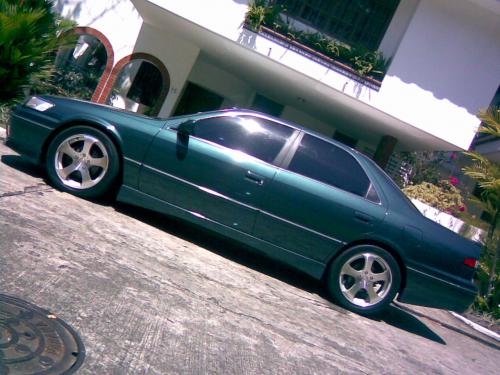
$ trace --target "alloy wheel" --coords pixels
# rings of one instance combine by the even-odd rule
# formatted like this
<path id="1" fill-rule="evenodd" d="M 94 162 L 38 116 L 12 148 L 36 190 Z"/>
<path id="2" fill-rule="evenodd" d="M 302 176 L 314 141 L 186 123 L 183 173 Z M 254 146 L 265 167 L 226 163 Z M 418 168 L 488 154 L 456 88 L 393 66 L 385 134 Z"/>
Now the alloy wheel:
<path id="1" fill-rule="evenodd" d="M 109 161 L 108 153 L 103 143 L 97 138 L 93 136 L 85 134 L 76 134 L 70 136 L 61 142 L 55 153 L 54 161 L 55 172 L 63 185 L 76 189 L 88 189 L 93 187 L 101 181 L 108 171 Z"/>
<path id="2" fill-rule="evenodd" d="M 355 255 L 348 259 L 340 269 L 338 282 L 340 286 L 340 290 L 344 297 L 353 304 L 364 308 L 376 305 L 385 298 L 391 289 L 393 279 L 391 269 L 387 262 L 380 256 L 376 254 L 368 252 L 364 252 Z"/>

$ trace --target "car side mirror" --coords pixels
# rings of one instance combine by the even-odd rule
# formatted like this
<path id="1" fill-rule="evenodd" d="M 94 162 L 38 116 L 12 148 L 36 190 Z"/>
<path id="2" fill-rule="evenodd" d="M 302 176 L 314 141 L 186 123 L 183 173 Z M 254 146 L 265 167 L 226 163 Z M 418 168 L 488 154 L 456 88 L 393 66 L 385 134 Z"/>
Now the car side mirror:
<path id="1" fill-rule="evenodd" d="M 176 155 L 179 160 L 184 160 L 188 152 L 189 138 L 190 135 L 194 134 L 194 130 L 195 122 L 194 120 L 189 120 L 177 126 L 177 136 Z"/>
<path id="2" fill-rule="evenodd" d="M 194 134 L 194 128 L 196 121 L 192 120 L 189 120 L 179 125 L 177 129 L 178 134 L 184 137 L 190 137 L 188 136 Z"/>

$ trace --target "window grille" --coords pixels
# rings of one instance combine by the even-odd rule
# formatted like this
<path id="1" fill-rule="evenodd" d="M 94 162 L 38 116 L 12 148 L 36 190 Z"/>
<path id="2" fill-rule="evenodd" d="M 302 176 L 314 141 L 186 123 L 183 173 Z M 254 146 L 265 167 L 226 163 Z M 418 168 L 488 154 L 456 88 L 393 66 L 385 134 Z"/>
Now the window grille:
<path id="1" fill-rule="evenodd" d="M 351 44 L 360 44 L 372 50 L 378 49 L 380 43 L 395 12 L 400 0 L 276 0 L 276 4 L 284 6 L 286 14 L 312 27 L 341 41 Z"/>

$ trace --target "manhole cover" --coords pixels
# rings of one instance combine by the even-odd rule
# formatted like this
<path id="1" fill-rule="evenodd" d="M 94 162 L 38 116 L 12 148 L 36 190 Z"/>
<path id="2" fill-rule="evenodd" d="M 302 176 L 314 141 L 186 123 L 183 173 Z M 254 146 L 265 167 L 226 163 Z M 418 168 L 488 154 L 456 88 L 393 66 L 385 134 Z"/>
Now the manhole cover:
<path id="1" fill-rule="evenodd" d="M 27 302 L 13 297 L 0 294 L 0 375 L 29 374 L 71 374 L 79 368 L 83 361 L 85 353 L 83 344 L 75 331 L 63 321 L 47 311 Z"/>

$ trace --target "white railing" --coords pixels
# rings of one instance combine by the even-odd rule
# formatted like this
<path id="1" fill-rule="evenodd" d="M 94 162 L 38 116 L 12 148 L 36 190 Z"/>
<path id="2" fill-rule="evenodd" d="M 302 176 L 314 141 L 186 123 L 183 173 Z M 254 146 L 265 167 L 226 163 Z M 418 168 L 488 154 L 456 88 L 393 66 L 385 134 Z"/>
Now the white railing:
<path id="1" fill-rule="evenodd" d="M 416 199 L 411 199 L 414 204 L 424 216 L 449 229 L 465 237 L 477 242 L 484 243 L 486 236 L 486 232 L 483 230 L 466 223 L 462 220 L 428 205 Z"/>

